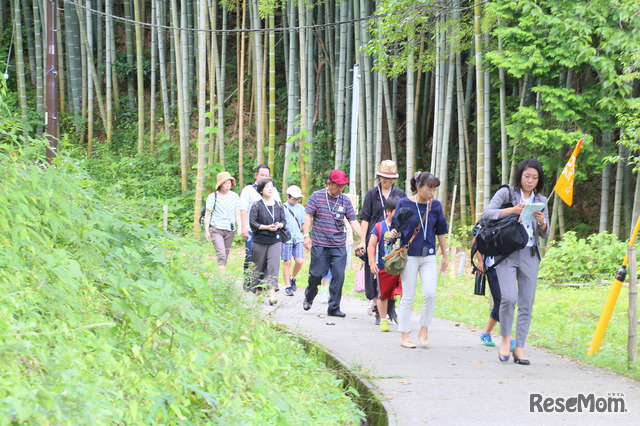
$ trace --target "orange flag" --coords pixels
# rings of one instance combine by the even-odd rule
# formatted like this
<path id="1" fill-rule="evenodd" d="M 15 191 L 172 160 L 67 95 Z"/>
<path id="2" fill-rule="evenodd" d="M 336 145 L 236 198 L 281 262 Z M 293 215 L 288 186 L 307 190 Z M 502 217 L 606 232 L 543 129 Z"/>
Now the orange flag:
<path id="1" fill-rule="evenodd" d="M 573 195 L 574 179 L 576 159 L 581 149 L 583 143 L 583 139 L 580 139 L 577 144 L 570 158 L 562 172 L 554 188 L 554 190 L 558 195 L 567 205 L 571 206 L 573 202 Z"/>

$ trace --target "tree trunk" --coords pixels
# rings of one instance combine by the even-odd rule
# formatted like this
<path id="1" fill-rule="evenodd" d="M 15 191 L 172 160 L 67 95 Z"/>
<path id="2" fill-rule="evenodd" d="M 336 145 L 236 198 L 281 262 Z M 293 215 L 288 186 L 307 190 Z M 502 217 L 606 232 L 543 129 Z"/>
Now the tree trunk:
<path id="1" fill-rule="evenodd" d="M 187 193 L 187 150 L 184 141 L 185 138 L 183 121 L 186 115 L 183 111 L 184 107 L 183 87 L 182 82 L 183 78 L 182 73 L 182 67 L 180 66 L 182 53 L 179 29 L 180 25 L 178 21 L 177 8 L 176 0 L 171 0 L 171 26 L 174 27 L 173 32 L 173 37 L 175 60 L 175 67 L 177 95 L 178 115 L 178 120 L 180 155 L 181 177 L 181 188 L 183 193 Z"/>
<path id="2" fill-rule="evenodd" d="M 200 230 L 199 220 L 204 190 L 204 172 L 206 152 L 206 139 L 205 135 L 206 119 L 206 91 L 207 81 L 206 74 L 207 68 L 206 64 L 207 50 L 207 42 L 206 44 L 207 33 L 205 32 L 208 28 L 207 23 L 207 7 L 204 0 L 200 0 L 199 5 L 198 18 L 198 26 L 199 30 L 198 34 L 198 92 L 198 152 L 197 171 L 196 188 L 193 225 L 196 238 L 199 236 Z"/>
<path id="3" fill-rule="evenodd" d="M 621 236 L 621 219 L 622 201 L 623 179 L 625 165 L 624 160 L 620 159 L 617 163 L 616 177 L 616 181 L 614 195 L 613 216 L 612 229 L 612 233 L 619 237 Z M 620 144 L 618 150 L 618 156 L 623 159 L 624 156 L 624 145 Z"/>
<path id="4" fill-rule="evenodd" d="M 87 61 L 91 61 L 87 65 L 87 151 L 88 155 L 92 154 L 94 134 L 94 113 L 93 82 L 93 37 L 93 22 L 91 13 L 88 9 L 86 12 L 86 26 L 87 32 L 85 36 L 87 53 L 86 57 Z M 91 0 L 87 0 L 87 6 L 90 10 L 92 6 Z M 77 12 L 80 16 L 80 11 Z"/>
<path id="5" fill-rule="evenodd" d="M 412 195 L 410 182 L 415 170 L 415 159 L 414 152 L 415 148 L 414 125 L 414 104 L 415 99 L 414 86 L 415 74 L 413 61 L 410 61 L 407 72 L 406 112 L 407 110 L 406 129 L 406 172 L 405 191 L 407 195 Z"/>
<path id="6" fill-rule="evenodd" d="M 14 13 L 13 17 L 15 25 L 15 48 L 16 64 L 17 82 L 18 96 L 21 114 L 22 119 L 26 121 L 28 117 L 28 111 L 26 93 L 26 82 L 24 58 L 22 31 L 21 6 L 20 0 L 14 0 Z"/>
<path id="7" fill-rule="evenodd" d="M 507 154 L 508 140 L 506 130 L 506 84 L 504 71 L 503 67 L 499 67 L 500 92 L 499 96 L 500 102 L 500 118 L 501 140 L 501 185 L 507 185 L 509 176 L 508 173 L 508 152 Z M 498 49 L 500 56 L 502 53 L 502 41 L 501 37 L 498 37 Z M 501 21 L 499 16 L 498 21 L 498 26 L 501 26 Z"/>
<path id="8" fill-rule="evenodd" d="M 239 91 L 238 96 L 238 110 L 239 132 L 239 136 L 238 140 L 239 146 L 238 158 L 239 170 L 239 183 L 241 189 L 244 185 L 244 180 L 243 176 L 244 172 L 244 164 L 243 160 L 244 148 L 244 83 L 245 57 L 245 39 L 244 32 L 240 32 L 240 69 L 237 86 Z M 246 0 L 243 0 L 242 5 L 242 29 L 246 29 Z"/>
<path id="9" fill-rule="evenodd" d="M 38 117 L 44 117 L 44 111 L 43 64 L 43 58 L 41 26 L 40 8 L 39 7 L 37 1 L 32 3 L 33 11 L 33 16 L 35 39 L 35 44 L 34 48 L 35 52 L 35 66 L 36 88 L 36 110 Z M 38 120 L 36 131 L 39 137 L 43 137 L 43 128 L 42 121 Z"/>
<path id="10" fill-rule="evenodd" d="M 486 197 L 485 192 L 485 166 L 484 119 L 484 97 L 481 43 L 481 27 L 480 22 L 481 16 L 480 1 L 476 0 L 474 7 L 474 30 L 476 69 L 475 75 L 477 88 L 476 95 L 477 155 L 476 202 L 476 214 L 475 221 L 479 220 L 485 207 L 484 201 Z"/>

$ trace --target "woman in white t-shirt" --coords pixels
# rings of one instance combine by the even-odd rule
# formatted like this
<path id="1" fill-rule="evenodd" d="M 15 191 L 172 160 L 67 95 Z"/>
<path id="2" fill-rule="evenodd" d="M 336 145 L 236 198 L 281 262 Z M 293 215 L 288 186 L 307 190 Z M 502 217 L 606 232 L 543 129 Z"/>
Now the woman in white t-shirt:
<path id="1" fill-rule="evenodd" d="M 217 264 L 219 269 L 223 271 L 233 240 L 235 230 L 240 235 L 240 199 L 238 195 L 230 190 L 236 185 L 235 179 L 231 176 L 229 172 L 224 171 L 217 175 L 216 191 L 209 195 L 206 202 L 205 225 L 205 234 L 207 241 L 212 242 L 217 254 Z"/>

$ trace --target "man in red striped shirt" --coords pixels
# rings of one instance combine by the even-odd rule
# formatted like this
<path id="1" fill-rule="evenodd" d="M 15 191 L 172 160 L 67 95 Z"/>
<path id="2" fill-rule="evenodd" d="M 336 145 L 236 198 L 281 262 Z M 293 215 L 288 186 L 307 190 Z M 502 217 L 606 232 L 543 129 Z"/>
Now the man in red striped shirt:
<path id="1" fill-rule="evenodd" d="M 329 316 L 343 317 L 347 316 L 340 309 L 340 305 L 347 258 L 346 245 L 346 237 L 344 229 L 344 219 L 348 221 L 358 236 L 362 239 L 360 226 L 350 199 L 342 193 L 349 180 L 343 170 L 335 169 L 329 175 L 326 188 L 316 191 L 310 196 L 306 208 L 306 217 L 303 225 L 304 241 L 304 246 L 311 251 L 311 256 L 308 285 L 305 291 L 305 298 L 303 302 L 303 310 L 309 310 L 317 293 L 322 279 L 330 269 L 332 276 L 329 288 L 330 296 L 327 312 Z M 310 235 L 309 230 L 313 222 L 313 227 Z"/>

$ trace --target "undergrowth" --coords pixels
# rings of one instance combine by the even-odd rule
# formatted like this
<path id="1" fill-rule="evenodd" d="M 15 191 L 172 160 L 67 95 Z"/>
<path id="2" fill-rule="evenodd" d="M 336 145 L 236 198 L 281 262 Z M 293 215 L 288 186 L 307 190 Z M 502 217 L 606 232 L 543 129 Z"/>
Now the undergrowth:
<path id="1" fill-rule="evenodd" d="M 119 200 L 102 196 L 81 166 L 59 155 L 54 167 L 42 165 L 43 143 L 31 140 L 28 145 L 13 143 L 5 128 L 0 136 L 0 164 L 4 175 L 0 184 L 0 415 L 0 423 L 117 424 L 239 424 L 359 424 L 364 415 L 341 390 L 341 381 L 321 364 L 306 355 L 301 344 L 271 327 L 255 304 L 244 299 L 237 283 L 213 273 L 208 248 L 160 231 L 154 224 L 135 215 Z"/>

